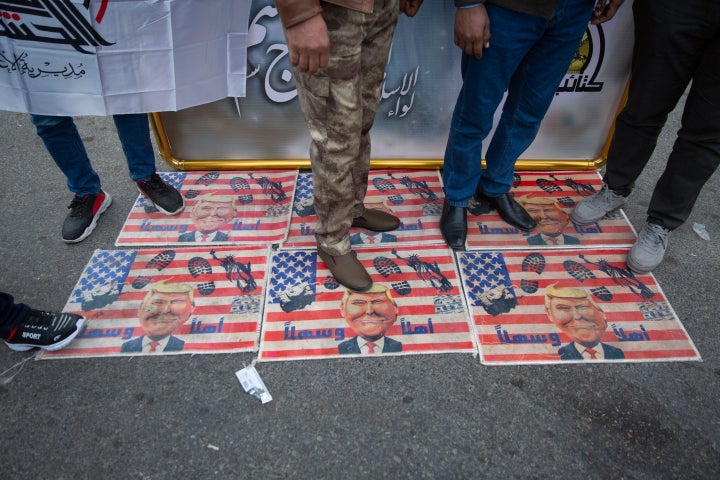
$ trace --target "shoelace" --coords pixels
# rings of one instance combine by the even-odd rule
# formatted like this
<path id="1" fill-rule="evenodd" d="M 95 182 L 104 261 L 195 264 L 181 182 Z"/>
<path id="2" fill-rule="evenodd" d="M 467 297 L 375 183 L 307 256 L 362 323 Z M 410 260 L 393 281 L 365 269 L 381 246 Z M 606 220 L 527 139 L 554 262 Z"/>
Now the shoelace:
<path id="1" fill-rule="evenodd" d="M 167 191 L 169 189 L 169 185 L 164 182 L 160 177 L 160 176 L 156 174 L 152 174 L 149 180 L 142 183 L 148 184 L 151 189 L 156 190 L 163 192 Z"/>
<path id="2" fill-rule="evenodd" d="M 600 194 L 599 197 L 603 203 L 603 204 L 607 205 L 611 205 L 618 199 L 619 195 L 610 190 L 608 186 L 604 185 Z"/>
<path id="3" fill-rule="evenodd" d="M 643 247 L 653 247 L 658 244 L 660 244 L 664 247 L 666 247 L 669 231 L 663 227 L 659 225 L 653 224 L 646 224 L 646 230 L 647 234 L 641 235 L 639 240 Z"/>
<path id="4" fill-rule="evenodd" d="M 82 211 L 86 204 L 90 199 L 90 195 L 86 195 L 81 197 L 75 195 L 70 204 L 66 207 L 71 210 L 70 216 L 78 216 L 82 215 Z"/>

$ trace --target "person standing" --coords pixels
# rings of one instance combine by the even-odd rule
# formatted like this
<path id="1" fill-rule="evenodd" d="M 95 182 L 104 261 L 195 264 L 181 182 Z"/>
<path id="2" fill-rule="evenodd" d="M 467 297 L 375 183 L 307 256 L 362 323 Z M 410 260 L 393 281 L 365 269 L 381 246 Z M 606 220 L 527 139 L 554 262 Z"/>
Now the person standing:
<path id="1" fill-rule="evenodd" d="M 603 186 L 600 192 L 578 204 L 571 215 L 572 222 L 582 225 L 596 223 L 608 213 L 624 205 L 637 179 L 650 159 L 668 115 L 691 83 L 682 116 L 682 124 L 664 170 L 655 186 L 647 212 L 647 219 L 627 257 L 627 266 L 636 273 L 647 273 L 659 266 L 664 257 L 670 232 L 682 225 L 688 218 L 702 188 L 720 164 L 720 5 L 717 0 L 636 0 L 633 4 L 635 35 L 631 78 L 626 106 L 616 119 L 614 135 L 609 149 Z"/>
<path id="2" fill-rule="evenodd" d="M 390 213 L 365 207 L 363 202 L 367 189 L 370 158 L 370 132 L 379 102 L 384 72 L 399 11 L 414 17 L 423 0 L 336 0 L 332 1 L 308 0 L 275 0 L 285 30 L 291 63 L 293 67 L 300 103 L 311 138 L 310 154 L 314 189 L 314 208 L 317 216 L 316 237 L 318 254 L 338 282 L 355 291 L 367 291 L 373 284 L 370 276 L 352 251 L 349 233 L 351 226 L 382 232 L 399 227 L 399 219 Z"/>
<path id="3" fill-rule="evenodd" d="M 578 0 L 455 0 L 456 9 L 455 28 L 455 42 L 462 51 L 461 69 L 463 84 L 456 103 L 444 158 L 443 177 L 445 197 L 440 224 L 442 234 L 449 246 L 456 249 L 464 248 L 467 231 L 467 206 L 471 197 L 494 208 L 506 222 L 522 230 L 532 230 L 537 224 L 510 194 L 516 160 L 533 142 L 558 86 L 568 68 L 590 20 L 594 25 L 611 19 L 624 0 Z M 492 128 L 494 114 L 506 91 L 507 95 L 500 120 L 486 153 L 487 170 L 481 169 L 482 143 Z"/>
<path id="4" fill-rule="evenodd" d="M 65 219 L 62 229 L 62 239 L 67 243 L 77 243 L 88 237 L 94 229 L 101 214 L 110 206 L 112 199 L 110 195 L 102 190 L 99 176 L 93 168 L 72 117 L 65 116 L 31 115 L 31 120 L 50 155 L 67 179 L 67 186 L 74 196 L 69 206 L 70 211 Z M 167 215 L 176 215 L 184 210 L 184 199 L 176 189 L 162 180 L 156 172 L 154 152 L 151 141 L 147 113 L 136 114 L 112 115 L 127 163 L 131 179 L 136 183 L 138 190 L 150 200 L 158 210 Z"/>

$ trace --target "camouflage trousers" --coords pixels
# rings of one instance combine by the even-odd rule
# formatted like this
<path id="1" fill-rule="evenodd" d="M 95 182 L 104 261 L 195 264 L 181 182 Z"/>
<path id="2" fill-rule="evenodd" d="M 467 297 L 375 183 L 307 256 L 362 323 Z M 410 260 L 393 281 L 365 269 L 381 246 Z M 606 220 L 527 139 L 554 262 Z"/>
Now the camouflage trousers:
<path id="1" fill-rule="evenodd" d="M 349 231 L 353 219 L 364 213 L 363 201 L 367 190 L 371 146 L 369 133 L 378 107 L 385 68 L 399 11 L 399 0 L 375 0 L 373 14 L 365 14 L 323 1 L 323 16 L 328 28 L 331 46 L 329 64 L 314 75 L 305 74 L 296 70 L 295 75 L 300 103 L 311 138 L 310 154 L 314 189 L 314 208 L 318 218 L 315 233 L 318 244 L 331 255 L 342 255 L 351 251 Z"/>

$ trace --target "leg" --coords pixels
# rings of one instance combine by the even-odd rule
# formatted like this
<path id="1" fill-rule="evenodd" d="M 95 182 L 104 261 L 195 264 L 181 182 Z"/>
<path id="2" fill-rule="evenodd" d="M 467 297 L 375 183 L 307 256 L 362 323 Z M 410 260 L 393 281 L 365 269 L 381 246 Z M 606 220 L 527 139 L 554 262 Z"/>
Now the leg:
<path id="1" fill-rule="evenodd" d="M 677 228 L 686 221 L 703 186 L 716 170 L 720 162 L 720 72 L 716 66 L 720 55 L 720 6 L 715 5 L 715 22 L 714 33 L 708 29 L 709 34 L 714 36 L 707 41 L 702 49 L 699 65 L 693 75 L 691 88 L 684 107 L 682 125 L 665 169 L 654 190 L 648 211 L 648 222 L 660 225 L 670 230 Z M 696 26 L 702 24 L 702 16 L 698 15 Z"/>
<path id="2" fill-rule="evenodd" d="M 0 338 L 6 339 L 14 328 L 26 317 L 30 310 L 28 306 L 21 303 L 15 303 L 12 295 L 0 291 Z"/>
<path id="3" fill-rule="evenodd" d="M 355 187 L 355 207 L 353 213 L 353 218 L 362 215 L 365 209 L 363 203 L 367 191 L 371 149 L 370 132 L 373 125 L 380 99 L 383 80 L 399 10 L 396 2 L 386 2 L 385 13 L 381 13 L 369 27 L 363 44 L 360 62 L 361 66 L 360 91 L 362 106 L 362 119 L 359 152 L 359 157 L 356 163 L 356 170 L 353 175 Z"/>
<path id="4" fill-rule="evenodd" d="M 488 148 L 486 157 L 487 167 L 480 180 L 480 190 L 489 197 L 495 197 L 508 193 L 511 189 L 514 170 L 516 160 L 530 145 L 534 140 L 559 84 L 565 74 L 586 29 L 594 5 L 593 1 L 572 2 L 566 0 L 559 2 L 554 18 L 544 25 L 537 23 L 533 25 L 537 30 L 538 40 L 527 53 L 513 75 L 509 87 L 501 118 Z"/>
<path id="5" fill-rule="evenodd" d="M 371 125 L 379 98 L 376 70 L 365 72 L 362 64 L 364 55 L 379 58 L 381 49 L 386 53 L 381 62 L 386 63 L 390 35 L 374 39 L 375 46 L 365 55 L 364 50 L 371 47 L 364 42 L 373 38 L 369 33 L 384 23 L 385 32 L 391 34 L 397 17 L 398 7 L 396 0 L 368 15 L 330 4 L 324 6 L 323 16 L 328 24 L 332 50 L 328 65 L 312 76 L 296 71 L 299 99 L 312 140 L 310 153 L 313 175 L 315 209 L 318 219 L 315 233 L 319 244 L 331 255 L 344 255 L 350 253 L 349 231 L 354 215 L 362 213 L 362 203 L 367 183 L 370 143 L 367 131 Z M 365 80 L 366 73 L 372 76 Z"/>
<path id="6" fill-rule="evenodd" d="M 454 110 L 444 161 L 443 178 L 445 197 L 440 222 L 441 231 L 447 244 L 454 249 L 464 248 L 467 231 L 466 208 L 469 200 L 477 190 L 481 190 L 484 176 L 481 165 L 483 141 L 492 128 L 493 116 L 516 69 L 528 51 L 541 35 L 544 22 L 542 18 L 518 13 L 488 4 L 486 8 L 490 22 L 492 39 L 490 48 L 485 50 L 481 60 L 462 54 L 462 66 L 463 85 Z M 503 210 L 495 206 L 502 214 Z"/>
<path id="7" fill-rule="evenodd" d="M 366 209 L 364 203 L 368 185 L 368 177 L 370 164 L 371 146 L 370 131 L 373 125 L 380 98 L 385 69 L 399 10 L 395 2 L 385 2 L 384 12 L 379 12 L 372 23 L 368 25 L 363 43 L 360 61 L 362 74 L 360 78 L 360 96 L 362 108 L 362 118 L 358 158 L 353 167 L 352 177 L 355 199 L 352 214 L 352 226 L 382 232 L 396 229 L 400 222 L 398 218 L 388 212 L 378 209 Z"/>
<path id="8" fill-rule="evenodd" d="M 693 0 L 680 2 L 664 0 L 637 0 L 633 6 L 635 29 L 635 41 L 631 79 L 627 104 L 616 120 L 615 130 L 609 152 L 604 180 L 610 189 L 625 197 L 631 193 L 634 183 L 649 160 L 656 146 L 657 140 L 669 114 L 675 107 L 686 88 L 699 63 L 704 41 L 695 34 L 700 21 L 695 17 L 704 10 Z"/>
<path id="9" fill-rule="evenodd" d="M 154 152 L 150 138 L 148 114 L 128 114 L 124 115 L 112 115 L 126 159 L 131 179 L 135 181 L 140 192 L 144 194 L 155 206 L 158 210 L 167 215 L 175 215 L 181 213 L 185 207 L 184 199 L 176 189 L 162 180 L 156 173 Z"/>
<path id="10" fill-rule="evenodd" d="M 137 181 L 142 179 L 146 179 L 156 171 L 155 164 L 155 156 L 150 137 L 149 126 L 149 122 L 147 114 L 141 114 L 113 115 L 113 118 L 121 145 L 126 158 L 130 175 L 133 181 Z"/>
<path id="11" fill-rule="evenodd" d="M 72 243 L 80 242 L 92 233 L 97 223 L 99 216 L 107 209 L 111 202 L 111 196 L 102 191 L 100 179 L 91 164 L 77 129 L 71 117 L 32 115 L 31 119 L 52 158 L 67 178 L 67 186 L 75 195 L 69 207 L 70 211 L 63 224 L 61 237 L 65 242 Z"/>
<path id="12" fill-rule="evenodd" d="M 324 4 L 322 14 L 328 27 L 331 49 L 328 65 L 312 76 L 295 71 L 299 99 L 312 140 L 310 150 L 314 189 L 314 205 L 317 216 L 316 235 L 319 255 L 337 280 L 348 288 L 364 291 L 372 287 L 372 279 L 351 250 L 349 230 L 355 216 L 364 214 L 363 200 L 367 186 L 370 146 L 368 134 L 379 98 L 382 72 L 373 67 L 366 72 L 363 67 L 363 59 L 375 66 L 379 60 L 385 63 L 399 9 L 397 0 L 381 2 L 377 0 L 373 14 L 365 14 L 331 4 Z"/>
<path id="13" fill-rule="evenodd" d="M 448 205 L 456 207 L 466 207 L 481 177 L 482 143 L 492 128 L 493 116 L 509 84 L 513 74 L 528 51 L 541 35 L 541 28 L 544 23 L 542 18 L 518 13 L 488 4 L 486 8 L 489 17 L 492 34 L 491 47 L 485 50 L 481 60 L 463 53 L 461 66 L 462 70 L 463 84 L 454 109 L 444 160 L 443 173 L 444 192 Z"/>
<path id="14" fill-rule="evenodd" d="M 31 115 L 31 120 L 35 126 L 37 133 L 43 141 L 50 155 L 57 165 L 67 178 L 67 185 L 70 191 L 79 197 L 97 194 L 101 191 L 101 184 L 100 179 L 91 164 L 81 138 L 71 117 L 38 115 Z"/>

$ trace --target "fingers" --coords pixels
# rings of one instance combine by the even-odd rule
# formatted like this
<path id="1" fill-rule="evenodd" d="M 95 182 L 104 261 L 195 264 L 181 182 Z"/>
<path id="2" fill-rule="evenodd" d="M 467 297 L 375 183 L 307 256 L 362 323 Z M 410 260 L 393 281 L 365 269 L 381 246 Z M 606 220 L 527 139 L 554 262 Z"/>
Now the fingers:
<path id="1" fill-rule="evenodd" d="M 606 0 L 606 3 L 604 5 L 600 4 L 596 8 L 593 13 L 591 20 L 591 24 L 595 25 L 603 23 L 608 21 L 614 17 L 618 9 L 622 4 L 625 0 Z"/>
<path id="2" fill-rule="evenodd" d="M 490 48 L 489 35 L 476 39 L 467 39 L 455 36 L 454 43 L 465 53 L 473 56 L 478 59 L 482 58 L 484 49 Z"/>
<path id="3" fill-rule="evenodd" d="M 300 71 L 311 75 L 315 74 L 318 70 L 327 66 L 329 59 L 329 55 L 321 53 L 319 54 L 304 54 L 296 52 L 291 52 L 290 59 L 292 65 Z"/>

